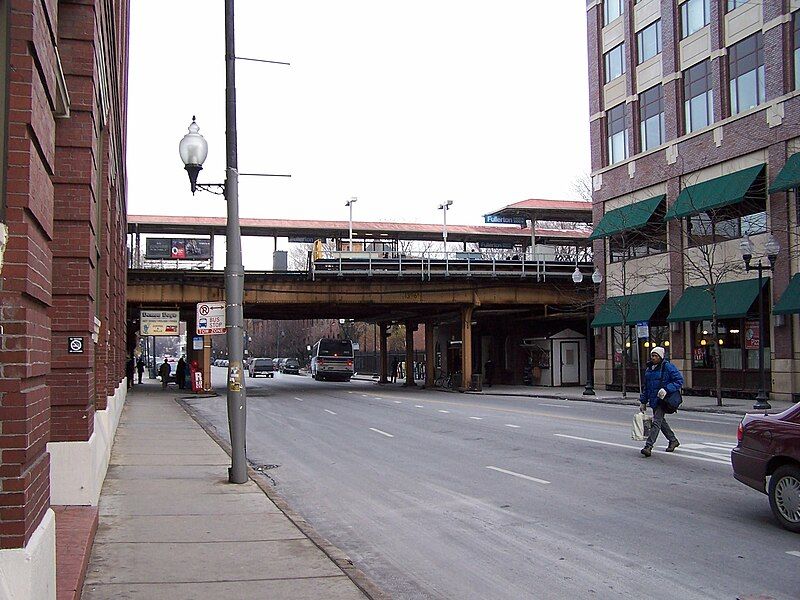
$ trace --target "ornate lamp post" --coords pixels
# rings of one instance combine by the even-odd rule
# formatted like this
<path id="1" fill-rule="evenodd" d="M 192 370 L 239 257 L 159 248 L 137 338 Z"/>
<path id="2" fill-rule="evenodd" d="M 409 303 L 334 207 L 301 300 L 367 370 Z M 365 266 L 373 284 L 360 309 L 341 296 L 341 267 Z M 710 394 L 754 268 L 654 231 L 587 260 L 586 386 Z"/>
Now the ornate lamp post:
<path id="1" fill-rule="evenodd" d="M 765 320 L 762 287 L 764 270 L 773 271 L 780 248 L 779 244 L 771 233 L 764 247 L 769 265 L 763 265 L 760 257 L 756 266 L 751 264 L 754 251 L 754 245 L 747 234 L 740 241 L 740 248 L 746 271 L 756 270 L 758 274 L 759 335 L 758 349 L 759 365 L 759 388 L 753 408 L 757 410 L 767 410 L 771 409 L 766 390 L 766 374 L 764 364 L 764 344 Z"/>
<path id="2" fill-rule="evenodd" d="M 438 209 L 443 211 L 443 240 L 445 256 L 446 268 L 446 275 L 449 275 L 449 263 L 447 251 L 447 213 L 450 207 L 453 203 L 453 200 L 449 200 L 444 203 L 439 205 Z"/>
<path id="3" fill-rule="evenodd" d="M 593 293 L 592 303 L 587 305 L 586 328 L 587 360 L 587 381 L 583 395 L 595 395 L 594 384 L 594 375 L 593 371 L 594 365 L 594 344 L 591 323 L 593 312 L 594 295 Z M 597 289 L 604 278 L 596 266 L 591 278 L 594 285 L 594 293 L 596 293 Z M 583 280 L 583 274 L 577 266 L 572 275 L 572 279 L 575 284 L 580 284 Z"/>
<path id="4" fill-rule="evenodd" d="M 353 250 L 353 204 L 357 202 L 357 197 L 353 197 L 344 205 L 349 208 L 349 251 L 352 252 Z"/>

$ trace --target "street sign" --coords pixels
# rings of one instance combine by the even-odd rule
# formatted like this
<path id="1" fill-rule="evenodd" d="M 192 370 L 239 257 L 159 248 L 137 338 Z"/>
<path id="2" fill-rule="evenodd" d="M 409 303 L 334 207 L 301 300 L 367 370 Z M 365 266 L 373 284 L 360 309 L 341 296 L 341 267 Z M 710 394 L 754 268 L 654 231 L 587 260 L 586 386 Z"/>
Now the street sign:
<path id="1" fill-rule="evenodd" d="M 216 335 L 226 333 L 225 312 L 226 305 L 225 302 L 202 302 L 197 304 L 197 329 L 196 333 L 198 336 L 207 335 Z"/>
<path id="2" fill-rule="evenodd" d="M 649 327 L 648 322 L 638 322 L 636 326 L 637 339 L 645 339 L 649 338 Z"/>
<path id="3" fill-rule="evenodd" d="M 142 309 L 140 312 L 140 335 L 145 336 L 178 336 L 180 333 L 179 329 L 180 319 L 179 311 L 175 310 L 152 310 Z"/>
<path id="4" fill-rule="evenodd" d="M 192 340 L 193 346 L 192 344 L 192 348 L 194 351 L 198 351 L 203 350 L 203 337 L 201 336 L 193 336 Z"/>
<path id="5" fill-rule="evenodd" d="M 518 225 L 524 227 L 527 225 L 527 219 L 523 217 L 515 217 L 492 215 L 485 215 L 484 218 L 486 224 L 503 224 Z"/>
<path id="6" fill-rule="evenodd" d="M 84 351 L 84 343 L 82 337 L 68 337 L 68 354 L 82 354 Z"/>

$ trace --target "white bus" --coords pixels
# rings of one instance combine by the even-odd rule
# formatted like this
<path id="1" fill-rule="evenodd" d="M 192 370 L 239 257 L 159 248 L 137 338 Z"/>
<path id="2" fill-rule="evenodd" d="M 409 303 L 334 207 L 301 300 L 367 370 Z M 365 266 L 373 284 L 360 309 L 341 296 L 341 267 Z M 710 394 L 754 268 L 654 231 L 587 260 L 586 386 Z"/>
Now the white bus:
<path id="1" fill-rule="evenodd" d="M 354 373 L 354 362 L 353 345 L 351 340 L 330 339 L 322 338 L 312 347 L 311 362 L 311 375 L 314 380 L 338 380 L 349 381 Z"/>

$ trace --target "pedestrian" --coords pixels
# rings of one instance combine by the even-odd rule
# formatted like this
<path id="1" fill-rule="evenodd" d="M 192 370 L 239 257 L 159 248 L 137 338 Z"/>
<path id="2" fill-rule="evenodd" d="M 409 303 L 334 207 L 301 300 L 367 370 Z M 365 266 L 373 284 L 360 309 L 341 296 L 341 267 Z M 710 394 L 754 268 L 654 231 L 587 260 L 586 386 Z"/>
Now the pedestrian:
<path id="1" fill-rule="evenodd" d="M 399 362 L 397 357 L 394 357 L 392 361 L 391 382 L 394 383 L 396 382 L 398 369 L 399 367 Z"/>
<path id="2" fill-rule="evenodd" d="M 136 367 L 138 375 L 138 384 L 142 384 L 142 379 L 145 366 L 144 360 L 141 354 L 138 359 Z"/>
<path id="3" fill-rule="evenodd" d="M 184 356 L 181 356 L 176 366 L 176 380 L 178 384 L 179 389 L 185 389 L 186 366 L 186 362 Z"/>
<path id="4" fill-rule="evenodd" d="M 492 384 L 494 375 L 494 362 L 490 359 L 486 361 L 484 367 L 485 381 L 487 386 L 491 388 Z"/>
<path id="5" fill-rule="evenodd" d="M 159 369 L 159 374 L 162 379 L 162 388 L 166 390 L 171 370 L 171 368 L 166 357 L 165 356 L 164 360 Z"/>
<path id="6" fill-rule="evenodd" d="M 128 390 L 132 388 L 134 384 L 135 362 L 134 356 L 130 355 L 126 362 L 126 372 L 127 384 Z"/>
<path id="7" fill-rule="evenodd" d="M 666 396 L 680 390 L 684 383 L 683 377 L 677 368 L 670 362 L 665 360 L 665 349 L 659 346 L 652 349 L 651 356 L 651 363 L 645 370 L 644 388 L 640 396 L 640 411 L 646 412 L 648 404 L 653 410 L 653 421 L 649 436 L 640 454 L 649 457 L 660 432 L 663 432 L 669 442 L 666 451 L 673 452 L 680 444 L 665 418 L 666 412 L 664 406 Z"/>

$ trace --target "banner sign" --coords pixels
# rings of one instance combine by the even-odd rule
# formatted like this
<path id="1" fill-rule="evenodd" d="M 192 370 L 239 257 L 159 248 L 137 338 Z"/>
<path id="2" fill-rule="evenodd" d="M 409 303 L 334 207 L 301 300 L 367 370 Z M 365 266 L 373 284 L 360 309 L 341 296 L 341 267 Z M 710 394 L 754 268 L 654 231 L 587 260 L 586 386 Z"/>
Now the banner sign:
<path id="1" fill-rule="evenodd" d="M 146 245 L 145 258 L 155 260 L 159 259 L 170 260 L 208 260 L 213 258 L 211 240 L 202 238 L 146 238 Z"/>
<path id="2" fill-rule="evenodd" d="M 226 333 L 225 310 L 227 304 L 223 301 L 221 302 L 203 302 L 197 304 L 197 329 L 196 333 L 198 336 L 207 335 L 216 335 Z"/>
<path id="3" fill-rule="evenodd" d="M 479 248 L 484 249 L 514 249 L 514 243 L 498 242 L 479 242 Z"/>
<path id="4" fill-rule="evenodd" d="M 179 330 L 180 314 L 178 310 L 150 310 L 142 309 L 140 312 L 140 335 L 147 336 L 177 336 L 180 334 Z"/>
<path id="5" fill-rule="evenodd" d="M 486 224 L 501 224 L 518 225 L 524 227 L 527 225 L 527 220 L 523 217 L 513 217 L 493 215 L 485 215 L 484 218 Z"/>
<path id="6" fill-rule="evenodd" d="M 760 326 L 758 321 L 746 321 L 745 326 L 745 350 L 759 350 L 760 330 Z"/>
<path id="7" fill-rule="evenodd" d="M 315 237 L 294 236 L 288 238 L 288 243 L 314 243 L 318 239 L 322 239 L 323 242 L 327 241 L 323 238 Z"/>

